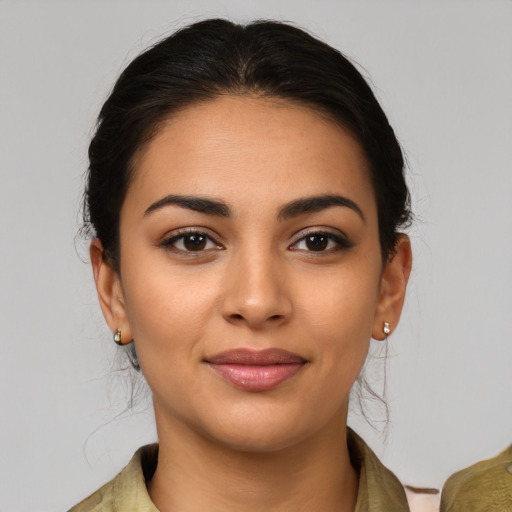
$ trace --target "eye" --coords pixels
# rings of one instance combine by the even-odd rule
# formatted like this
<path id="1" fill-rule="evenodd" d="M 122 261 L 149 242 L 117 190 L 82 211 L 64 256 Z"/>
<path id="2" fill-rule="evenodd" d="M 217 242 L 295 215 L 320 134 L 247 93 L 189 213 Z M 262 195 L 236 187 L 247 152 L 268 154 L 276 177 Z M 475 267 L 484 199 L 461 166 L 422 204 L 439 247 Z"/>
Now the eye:
<path id="1" fill-rule="evenodd" d="M 310 252 L 333 252 L 338 250 L 351 248 L 353 244 L 343 237 L 327 232 L 311 232 L 294 243 L 289 248 L 293 250 L 300 250 Z"/>
<path id="2" fill-rule="evenodd" d="M 164 240 L 161 244 L 163 247 L 172 249 L 178 252 L 201 252 L 213 249 L 223 249 L 222 246 L 205 233 L 197 231 L 189 231 L 187 232 L 178 234 Z"/>

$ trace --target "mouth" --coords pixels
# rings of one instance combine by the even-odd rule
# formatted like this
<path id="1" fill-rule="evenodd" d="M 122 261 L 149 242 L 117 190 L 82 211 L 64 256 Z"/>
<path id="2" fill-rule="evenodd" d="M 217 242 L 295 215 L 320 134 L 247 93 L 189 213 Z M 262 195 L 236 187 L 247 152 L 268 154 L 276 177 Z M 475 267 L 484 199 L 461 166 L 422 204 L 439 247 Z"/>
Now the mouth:
<path id="1" fill-rule="evenodd" d="M 295 376 L 306 364 L 307 360 L 297 355 L 281 349 L 268 349 L 260 351 L 255 351 L 247 349 L 235 349 L 218 354 L 205 360 L 206 364 L 218 375 L 231 384 L 246 391 L 259 392 L 270 390 L 276 387 Z"/>

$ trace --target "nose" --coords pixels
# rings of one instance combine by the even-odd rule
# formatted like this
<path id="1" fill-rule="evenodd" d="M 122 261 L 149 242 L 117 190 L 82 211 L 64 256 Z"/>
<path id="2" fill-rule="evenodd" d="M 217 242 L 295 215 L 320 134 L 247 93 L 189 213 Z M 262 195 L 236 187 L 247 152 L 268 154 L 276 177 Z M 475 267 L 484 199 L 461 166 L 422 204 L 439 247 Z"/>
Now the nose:
<path id="1" fill-rule="evenodd" d="M 256 254 L 241 254 L 231 262 L 222 305 L 222 313 L 224 318 L 231 323 L 246 325 L 252 329 L 262 329 L 273 326 L 277 326 L 287 322 L 292 314 L 292 303 L 290 295 L 287 290 L 287 281 L 284 270 L 275 259 L 268 254 Z"/>

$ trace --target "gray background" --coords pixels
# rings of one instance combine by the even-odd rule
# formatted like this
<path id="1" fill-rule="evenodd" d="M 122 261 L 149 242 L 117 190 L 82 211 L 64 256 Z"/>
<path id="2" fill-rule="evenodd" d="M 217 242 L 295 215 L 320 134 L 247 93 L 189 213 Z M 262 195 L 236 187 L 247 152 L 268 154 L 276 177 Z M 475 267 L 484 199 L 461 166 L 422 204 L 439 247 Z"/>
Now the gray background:
<path id="1" fill-rule="evenodd" d="M 240 21 L 261 17 L 293 20 L 360 62 L 370 74 L 374 87 L 408 155 L 417 221 L 412 231 L 415 262 L 403 321 L 390 340 L 387 393 L 392 415 L 387 437 L 372 430 L 356 412 L 350 421 L 405 483 L 437 487 L 455 470 L 501 451 L 512 439 L 512 352 L 511 348 L 512 276 L 512 3 L 508 1 L 253 1 L 0 1 L 0 390 L 0 510 L 14 512 L 63 510 L 112 477 L 139 446 L 156 438 L 148 400 L 123 415 L 131 383 L 116 368 L 114 347 L 97 306 L 89 265 L 81 261 L 74 246 L 87 143 L 98 111 L 116 75 L 142 48 L 181 25 L 209 16 L 222 15 Z M 78 253 L 85 254 L 86 243 L 78 243 Z"/>

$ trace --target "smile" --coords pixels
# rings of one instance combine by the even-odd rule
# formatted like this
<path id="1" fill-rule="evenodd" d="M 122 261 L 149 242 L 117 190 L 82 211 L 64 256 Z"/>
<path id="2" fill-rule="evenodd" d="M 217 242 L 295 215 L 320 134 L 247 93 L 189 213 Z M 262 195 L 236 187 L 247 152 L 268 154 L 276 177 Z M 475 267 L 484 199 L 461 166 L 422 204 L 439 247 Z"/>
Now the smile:
<path id="1" fill-rule="evenodd" d="M 213 371 L 234 386 L 247 391 L 256 392 L 271 390 L 294 376 L 303 368 L 307 361 L 295 354 L 279 349 L 269 349 L 261 351 L 253 351 L 246 349 L 239 349 L 221 353 L 210 358 L 205 361 Z"/>

